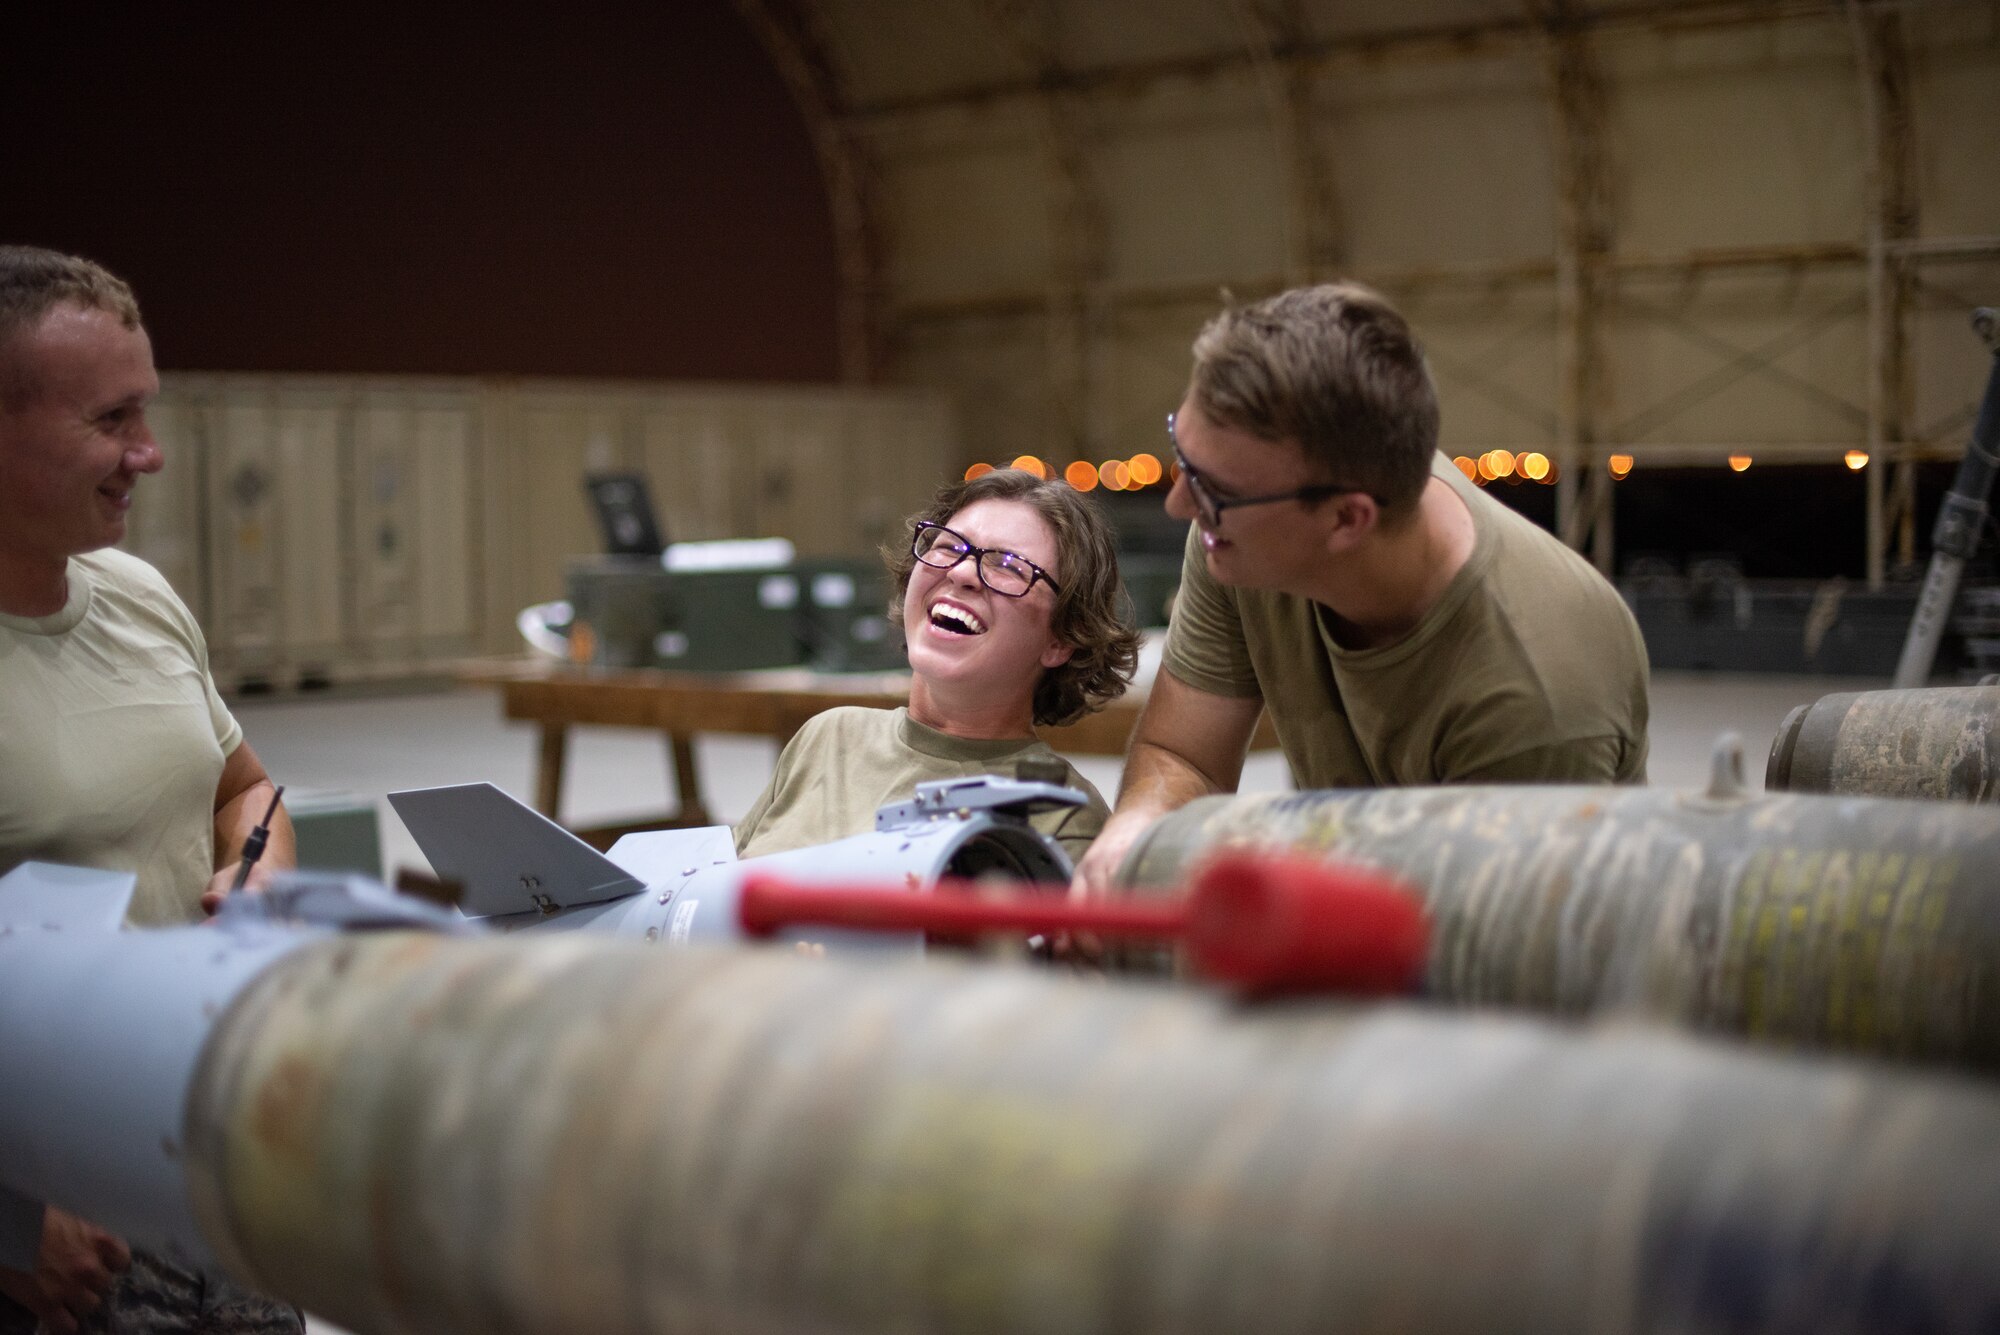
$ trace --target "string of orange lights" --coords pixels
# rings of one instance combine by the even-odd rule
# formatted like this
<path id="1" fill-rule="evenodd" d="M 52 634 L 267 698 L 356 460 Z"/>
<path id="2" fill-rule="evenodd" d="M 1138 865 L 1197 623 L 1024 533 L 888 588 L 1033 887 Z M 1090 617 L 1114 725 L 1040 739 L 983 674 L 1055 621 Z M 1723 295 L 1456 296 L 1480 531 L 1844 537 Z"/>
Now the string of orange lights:
<path id="1" fill-rule="evenodd" d="M 1075 461 L 1062 470 L 1061 478 L 1079 491 L 1090 491 L 1101 487 L 1110 491 L 1138 491 L 1163 483 L 1170 484 L 1178 475 L 1178 470 L 1173 464 L 1165 464 L 1155 455 L 1143 452 L 1126 459 L 1113 459 L 1094 464 L 1086 460 Z M 1017 469 L 1045 479 L 1057 477 L 1055 469 L 1036 455 L 1024 454 L 998 467 Z M 969 481 L 996 470 L 996 465 L 980 462 L 967 469 L 963 477 Z"/>
<path id="2" fill-rule="evenodd" d="M 1530 451 L 1516 453 L 1496 448 L 1477 457 L 1455 456 L 1453 463 L 1467 479 L 1483 487 L 1493 482 L 1517 479 L 1550 485 L 1559 480 L 1560 470 L 1556 462 L 1540 452 Z M 1605 460 L 1607 470 L 1614 480 L 1621 480 L 1631 474 L 1635 466 L 1635 457 L 1628 453 L 1612 453 Z M 1859 471 L 1868 465 L 1870 457 L 1866 451 L 1851 448 L 1843 457 L 1844 464 L 1850 471 Z M 1753 457 L 1746 452 L 1727 455 L 1727 465 L 1732 472 L 1746 472 L 1753 465 Z"/>
<path id="3" fill-rule="evenodd" d="M 1154 454 L 1142 452 L 1128 459 L 1114 459 L 1094 464 L 1082 459 L 1067 465 L 1059 476 L 1077 490 L 1138 491 L 1164 483 L 1170 485 L 1178 476 L 1177 466 L 1163 463 Z M 1562 476 L 1558 463 L 1542 452 L 1494 449 L 1475 457 L 1459 455 L 1451 461 L 1467 479 L 1483 487 L 1493 482 L 1516 480 L 1552 486 Z M 969 481 L 1000 468 L 1018 469 L 1048 480 L 1058 476 L 1055 469 L 1036 455 L 1024 454 L 1000 465 L 981 462 L 970 465 L 963 477 Z M 1606 457 L 1607 470 L 1614 479 L 1622 480 L 1634 470 L 1635 460 L 1632 454 L 1615 453 Z M 1871 458 L 1865 450 L 1851 449 L 1842 458 L 1851 472 L 1866 468 Z M 1739 474 L 1748 470 L 1754 461 L 1750 454 L 1740 453 L 1727 456 L 1728 467 Z"/>
<path id="4" fill-rule="evenodd" d="M 1558 480 L 1560 473 L 1558 465 L 1546 455 L 1537 451 L 1515 453 L 1502 449 L 1494 449 L 1474 458 L 1463 456 L 1454 457 L 1453 463 L 1468 480 L 1483 486 L 1496 481 L 1516 479 L 1550 485 Z"/>

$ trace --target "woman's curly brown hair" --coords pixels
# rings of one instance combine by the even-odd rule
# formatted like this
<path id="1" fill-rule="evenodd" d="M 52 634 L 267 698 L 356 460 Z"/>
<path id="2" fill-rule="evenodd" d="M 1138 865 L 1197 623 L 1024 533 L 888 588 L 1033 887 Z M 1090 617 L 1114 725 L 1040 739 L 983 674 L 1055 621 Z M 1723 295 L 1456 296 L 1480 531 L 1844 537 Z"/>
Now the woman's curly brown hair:
<path id="1" fill-rule="evenodd" d="M 1068 662 L 1043 672 L 1033 695 L 1034 723 L 1060 727 L 1098 710 L 1124 693 L 1135 671 L 1140 637 L 1125 610 L 1111 530 L 1097 509 L 1065 482 L 1046 480 L 1025 471 L 1006 469 L 942 487 L 928 508 L 910 518 L 909 529 L 919 522 L 946 523 L 961 510 L 986 499 L 1021 501 L 1035 509 L 1056 536 L 1058 593 L 1050 625 L 1055 636 L 1074 650 Z M 907 538 L 900 547 L 882 549 L 894 585 L 889 607 L 890 620 L 900 626 L 903 602 L 916 561 Z"/>

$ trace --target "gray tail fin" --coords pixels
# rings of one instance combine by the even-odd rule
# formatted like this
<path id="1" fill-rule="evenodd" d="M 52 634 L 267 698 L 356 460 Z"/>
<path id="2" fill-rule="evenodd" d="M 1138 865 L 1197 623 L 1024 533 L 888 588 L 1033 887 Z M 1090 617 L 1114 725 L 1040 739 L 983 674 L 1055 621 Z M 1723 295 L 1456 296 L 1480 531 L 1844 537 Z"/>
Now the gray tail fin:
<path id="1" fill-rule="evenodd" d="M 460 907 L 469 916 L 480 917 L 581 906 L 641 893 L 646 886 L 564 828 L 490 784 L 479 783 L 390 793 L 389 800 L 439 876 L 460 882 L 466 890 Z"/>
<path id="2" fill-rule="evenodd" d="M 23 929 L 88 930 L 115 932 L 121 928 L 137 880 L 134 874 L 38 862 L 25 862 L 0 878 L 0 926 Z"/>

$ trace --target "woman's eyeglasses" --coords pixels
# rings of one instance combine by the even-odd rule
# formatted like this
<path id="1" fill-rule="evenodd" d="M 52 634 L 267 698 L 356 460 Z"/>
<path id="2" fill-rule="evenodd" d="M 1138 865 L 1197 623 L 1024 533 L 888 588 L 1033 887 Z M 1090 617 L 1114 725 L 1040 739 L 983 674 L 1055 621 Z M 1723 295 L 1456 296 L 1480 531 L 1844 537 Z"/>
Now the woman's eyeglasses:
<path id="1" fill-rule="evenodd" d="M 1060 585 L 1040 566 L 1013 552 L 975 546 L 955 531 L 929 520 L 916 523 L 911 551 L 917 560 L 938 569 L 951 569 L 967 558 L 973 558 L 979 580 L 989 590 L 1004 597 L 1017 598 L 1027 595 L 1037 580 L 1047 583 L 1053 592 L 1060 594 Z"/>

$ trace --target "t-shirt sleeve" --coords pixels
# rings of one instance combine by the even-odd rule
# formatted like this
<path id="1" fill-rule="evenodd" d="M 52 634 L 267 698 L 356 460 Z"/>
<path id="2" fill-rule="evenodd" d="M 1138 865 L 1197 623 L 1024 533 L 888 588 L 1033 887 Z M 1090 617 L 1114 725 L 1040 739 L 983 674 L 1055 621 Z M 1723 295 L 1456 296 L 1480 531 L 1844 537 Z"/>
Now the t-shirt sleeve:
<path id="1" fill-rule="evenodd" d="M 1443 783 L 1618 783 L 1626 759 L 1627 741 L 1617 736 L 1591 736 L 1524 749 L 1441 776 Z"/>
<path id="2" fill-rule="evenodd" d="M 242 728 L 220 696 L 213 677 L 205 638 L 196 619 L 162 574 L 151 566 L 139 565 L 142 576 L 154 585 L 161 596 L 160 602 L 186 646 L 201 675 L 211 727 L 222 754 L 226 757 L 234 753 L 243 740 Z"/>
<path id="3" fill-rule="evenodd" d="M 207 669 L 205 649 L 202 655 L 203 678 L 208 710 L 217 741 L 225 757 L 234 753 L 243 740 L 242 729 L 219 695 L 212 676 Z"/>
<path id="4" fill-rule="evenodd" d="M 806 748 L 803 741 L 808 730 L 802 729 L 785 744 L 778 758 L 771 778 L 764 789 L 753 802 L 748 812 L 734 827 L 733 834 L 737 853 L 740 858 L 768 817 L 781 786 L 786 783 L 800 753 Z"/>
<path id="5" fill-rule="evenodd" d="M 1179 591 L 1176 596 L 1164 652 L 1162 665 L 1183 683 L 1211 694 L 1239 698 L 1260 696 L 1261 690 L 1245 638 L 1235 595 L 1211 577 L 1200 545 L 1198 525 L 1190 525 Z"/>

